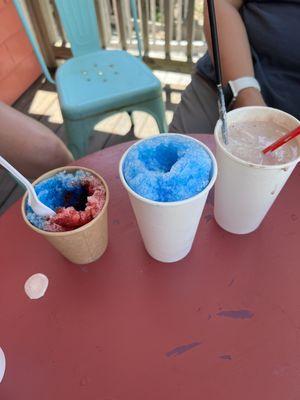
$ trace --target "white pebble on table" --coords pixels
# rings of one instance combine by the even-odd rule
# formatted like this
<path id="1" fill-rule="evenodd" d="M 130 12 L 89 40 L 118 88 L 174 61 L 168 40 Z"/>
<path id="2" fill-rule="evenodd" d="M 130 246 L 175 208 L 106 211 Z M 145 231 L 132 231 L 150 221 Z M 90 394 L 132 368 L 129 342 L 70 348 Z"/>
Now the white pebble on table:
<path id="1" fill-rule="evenodd" d="M 49 281 L 47 277 L 43 274 L 42 273 L 38 273 L 31 276 L 31 277 L 26 280 L 24 287 L 25 292 L 30 299 L 38 299 L 44 296 L 45 293 L 48 287 Z"/>

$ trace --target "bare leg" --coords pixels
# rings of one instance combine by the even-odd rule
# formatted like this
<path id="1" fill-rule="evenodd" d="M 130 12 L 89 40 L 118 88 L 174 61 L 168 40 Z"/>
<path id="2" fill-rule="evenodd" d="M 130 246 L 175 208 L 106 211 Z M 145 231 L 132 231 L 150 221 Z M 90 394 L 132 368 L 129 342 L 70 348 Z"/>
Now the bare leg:
<path id="1" fill-rule="evenodd" d="M 169 127 L 169 132 L 180 133 L 213 133 L 214 127 L 218 119 L 217 94 L 216 89 L 197 73 L 193 73 L 191 82 L 182 94 L 181 101 L 178 105 L 174 113 L 173 119 Z"/>
<path id="2" fill-rule="evenodd" d="M 26 176 L 29 178 L 34 178 L 51 169 L 69 164 L 73 159 L 72 155 L 62 141 L 50 130 L 39 122 L 0 102 L 0 154 L 10 162 Z"/>

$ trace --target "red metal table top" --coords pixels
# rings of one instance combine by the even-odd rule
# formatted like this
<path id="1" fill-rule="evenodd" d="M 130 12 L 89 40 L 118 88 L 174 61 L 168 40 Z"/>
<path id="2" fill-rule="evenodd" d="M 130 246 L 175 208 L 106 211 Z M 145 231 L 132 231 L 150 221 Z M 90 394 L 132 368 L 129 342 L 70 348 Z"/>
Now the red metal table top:
<path id="1" fill-rule="evenodd" d="M 4 379 L 0 386 L 0 400 L 137 400 L 144 399 L 167 400 L 242 400 L 295 400 L 300 398 L 300 285 L 299 250 L 300 215 L 299 208 L 300 188 L 299 184 L 300 168 L 296 169 L 262 225 L 255 233 L 244 236 L 236 236 L 223 231 L 214 221 L 211 199 L 205 209 L 192 251 L 186 259 L 174 264 L 162 264 L 150 258 L 144 249 L 128 199 L 118 177 L 117 166 L 121 155 L 129 143 L 96 153 L 81 160 L 76 164 L 96 169 L 107 181 L 111 190 L 110 214 L 110 244 L 104 256 L 94 264 L 79 267 L 66 261 L 44 240 L 26 227 L 19 212 L 20 202 L 11 208 L 0 220 L 1 261 L 0 266 L 0 345 L 7 356 L 7 367 Z M 44 297 L 38 300 L 30 300 L 22 289 L 27 278 L 38 271 L 49 277 L 49 287 Z M 201 139 L 212 148 L 212 137 L 202 134 Z"/>

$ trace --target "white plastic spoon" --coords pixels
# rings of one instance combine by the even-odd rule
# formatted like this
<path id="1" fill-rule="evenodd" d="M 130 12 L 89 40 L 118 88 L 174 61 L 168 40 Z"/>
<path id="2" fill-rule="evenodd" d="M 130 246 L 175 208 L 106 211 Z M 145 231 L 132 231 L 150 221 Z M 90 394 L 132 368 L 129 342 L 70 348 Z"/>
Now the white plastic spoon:
<path id="1" fill-rule="evenodd" d="M 18 171 L 8 162 L 1 156 L 0 157 L 0 165 L 1 165 L 6 169 L 20 182 L 25 186 L 28 192 L 28 203 L 36 214 L 42 216 L 51 216 L 57 214 L 53 210 L 41 202 L 38 198 L 34 188 L 32 184 Z"/>

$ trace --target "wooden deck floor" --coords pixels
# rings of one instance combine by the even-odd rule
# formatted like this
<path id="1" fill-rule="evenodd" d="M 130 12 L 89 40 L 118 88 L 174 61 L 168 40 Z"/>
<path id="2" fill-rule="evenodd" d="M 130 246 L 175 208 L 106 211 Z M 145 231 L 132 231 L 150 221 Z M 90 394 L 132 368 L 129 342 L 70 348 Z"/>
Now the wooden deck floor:
<path id="1" fill-rule="evenodd" d="M 120 113 L 106 119 L 97 125 L 91 138 L 89 143 L 88 154 L 136 137 L 141 138 L 158 133 L 158 129 L 154 120 L 150 115 L 142 112 L 134 112 L 133 116 L 135 124 L 134 132 L 130 129 L 131 125 L 129 117 L 126 113 Z M 16 102 L 13 107 L 39 121 L 47 126 L 65 142 L 64 128 L 55 86 L 45 81 L 44 78 L 39 78 Z M 168 123 L 170 122 L 176 105 L 180 100 L 181 94 L 190 81 L 189 75 L 170 72 L 158 71 L 154 71 L 157 77 L 161 80 L 164 90 L 163 94 L 166 108 L 166 115 Z M 0 215 L 22 195 L 23 189 L 7 174 L 1 171 L 0 180 Z"/>

